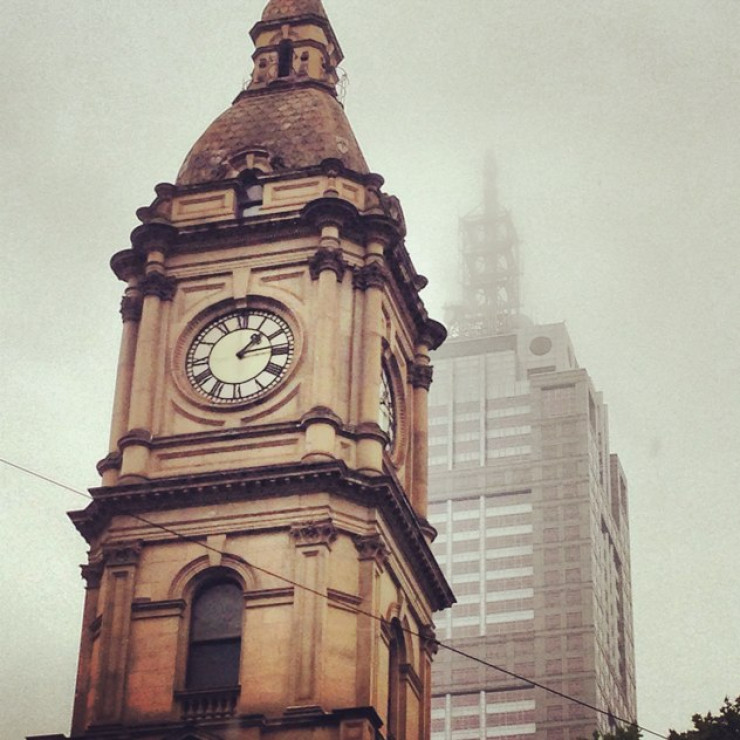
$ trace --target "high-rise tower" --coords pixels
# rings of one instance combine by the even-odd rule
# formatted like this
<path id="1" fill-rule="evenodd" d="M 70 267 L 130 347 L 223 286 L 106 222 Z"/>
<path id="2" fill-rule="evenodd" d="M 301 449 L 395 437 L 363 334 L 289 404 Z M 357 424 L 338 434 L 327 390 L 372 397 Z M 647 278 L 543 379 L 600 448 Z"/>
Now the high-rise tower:
<path id="1" fill-rule="evenodd" d="M 336 68 L 343 55 L 320 0 L 271 0 L 251 32 L 255 47 L 252 81 L 192 147 L 174 184 L 158 184 L 154 202 L 136 213 L 142 223 L 132 233 L 130 248 L 112 257 L 113 271 L 127 285 L 121 308 L 123 331 L 108 454 L 98 466 L 103 479 L 89 507 L 70 516 L 89 544 L 89 561 L 83 568 L 86 590 L 72 739 L 210 740 L 246 738 L 422 738 L 428 737 L 433 612 L 452 603 L 452 594 L 428 547 L 434 533 L 427 521 L 427 395 L 431 378 L 428 353 L 445 339 L 444 327 L 429 318 L 418 293 L 427 281 L 416 273 L 404 245 L 405 226 L 399 202 L 382 191 L 383 178 L 370 172 L 335 93 Z"/>
<path id="2" fill-rule="evenodd" d="M 635 720 L 635 685 L 626 482 L 618 458 L 609 451 L 607 409 L 585 370 L 579 367 L 564 324 L 535 325 L 519 313 L 516 241 L 510 219 L 492 197 L 490 168 L 484 210 L 461 221 L 461 257 L 465 300 L 451 310 L 451 338 L 435 355 L 435 383 L 430 396 L 430 519 L 440 534 L 433 547 L 459 600 L 438 622 L 439 637 L 465 652 L 623 718 Z M 511 676 L 443 651 L 434 667 L 433 740 L 476 740 L 483 738 L 570 740 L 590 737 L 594 729 L 610 730 L 609 717 Z"/>

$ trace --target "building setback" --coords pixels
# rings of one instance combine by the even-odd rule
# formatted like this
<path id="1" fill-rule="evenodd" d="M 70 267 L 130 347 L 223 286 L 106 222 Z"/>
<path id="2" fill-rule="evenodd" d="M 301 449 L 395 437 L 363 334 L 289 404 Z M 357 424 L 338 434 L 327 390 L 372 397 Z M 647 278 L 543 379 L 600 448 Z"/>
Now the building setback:
<path id="1" fill-rule="evenodd" d="M 462 302 L 447 309 L 452 338 L 434 355 L 435 375 L 429 406 L 430 522 L 440 531 L 433 548 L 459 602 L 438 620 L 438 639 L 480 659 L 623 718 L 635 720 L 635 682 L 630 573 L 627 485 L 618 457 L 609 450 L 607 408 L 586 371 L 578 366 L 565 324 L 533 325 L 519 310 L 518 241 L 509 216 L 497 203 L 494 171 L 488 169 L 484 209 L 461 221 Z M 594 729 L 608 731 L 615 721 L 607 714 L 601 714 L 512 676 L 442 649 L 434 665 L 433 680 L 432 740 L 475 740 L 486 738 L 536 738 L 544 740 L 572 740 L 590 737 Z"/>

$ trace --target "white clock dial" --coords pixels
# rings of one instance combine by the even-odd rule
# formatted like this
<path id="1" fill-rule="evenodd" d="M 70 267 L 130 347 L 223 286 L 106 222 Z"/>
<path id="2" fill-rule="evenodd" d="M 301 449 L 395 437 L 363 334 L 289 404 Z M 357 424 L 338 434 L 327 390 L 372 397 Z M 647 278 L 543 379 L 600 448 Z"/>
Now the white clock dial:
<path id="1" fill-rule="evenodd" d="M 382 431 L 385 432 L 388 438 L 388 446 L 392 447 L 394 443 L 396 434 L 396 425 L 397 421 L 396 416 L 395 402 L 390 377 L 385 367 L 383 367 L 381 374 L 378 423 Z"/>
<path id="2" fill-rule="evenodd" d="M 211 322 L 202 329 L 192 342 L 186 358 L 186 371 L 191 384 L 197 392 L 216 404 L 232 404 L 241 403 L 259 397 L 278 384 L 285 375 L 294 355 L 294 338 L 289 325 L 280 317 L 270 312 L 257 309 L 231 312 Z"/>

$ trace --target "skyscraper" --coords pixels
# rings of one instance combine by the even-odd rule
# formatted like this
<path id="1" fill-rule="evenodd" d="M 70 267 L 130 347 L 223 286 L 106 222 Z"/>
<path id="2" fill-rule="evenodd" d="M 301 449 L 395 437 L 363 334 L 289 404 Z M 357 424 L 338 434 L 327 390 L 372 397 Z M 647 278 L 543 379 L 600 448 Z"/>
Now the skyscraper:
<path id="1" fill-rule="evenodd" d="M 604 715 L 513 676 L 443 650 L 434 666 L 432 740 L 476 740 L 486 738 L 536 738 L 540 740 L 572 740 L 590 737 L 594 729 L 609 730 L 614 716 L 635 720 L 635 683 L 631 601 L 627 486 L 619 460 L 609 449 L 607 408 L 585 369 L 580 368 L 564 324 L 534 324 L 521 313 L 518 240 L 509 215 L 498 203 L 495 168 L 489 163 L 486 173 L 484 207 L 460 221 L 461 301 L 448 307 L 449 341 L 434 355 L 435 381 L 429 400 L 430 520 L 440 533 L 433 547 L 459 602 L 437 621 L 439 639 L 471 655 L 608 712 Z"/>

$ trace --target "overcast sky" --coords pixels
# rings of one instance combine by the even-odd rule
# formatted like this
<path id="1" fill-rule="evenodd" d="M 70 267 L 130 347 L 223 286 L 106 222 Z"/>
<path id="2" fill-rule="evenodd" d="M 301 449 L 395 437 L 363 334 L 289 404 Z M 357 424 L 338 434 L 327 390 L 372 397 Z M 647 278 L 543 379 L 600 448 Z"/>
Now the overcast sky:
<path id="1" fill-rule="evenodd" d="M 692 713 L 717 709 L 725 695 L 740 695 L 740 454 L 740 134 L 740 1 L 731 0 L 323 0 L 346 56 L 348 115 L 371 168 L 386 177 L 386 190 L 401 197 L 409 228 L 408 246 L 418 269 L 432 279 L 425 298 L 439 319 L 444 302 L 453 298 L 458 217 L 480 204 L 482 160 L 489 149 L 499 160 L 501 201 L 510 210 L 522 240 L 526 310 L 538 322 L 566 320 L 581 366 L 587 368 L 610 407 L 612 449 L 621 456 L 630 484 L 630 498 L 639 722 L 657 731 L 687 728 Z M 137 207 L 150 203 L 155 183 L 173 180 L 192 143 L 238 92 L 251 69 L 249 29 L 262 12 L 263 0 L 0 0 L 0 192 L 2 357 L 0 456 L 83 490 L 98 483 L 94 463 L 105 454 L 120 331 L 118 304 L 122 288 L 107 267 L 110 255 L 127 246 Z M 3 698 L 0 737 L 68 731 L 83 593 L 78 571 L 86 549 L 64 512 L 86 505 L 84 499 L 0 465 L 0 693 Z"/>

